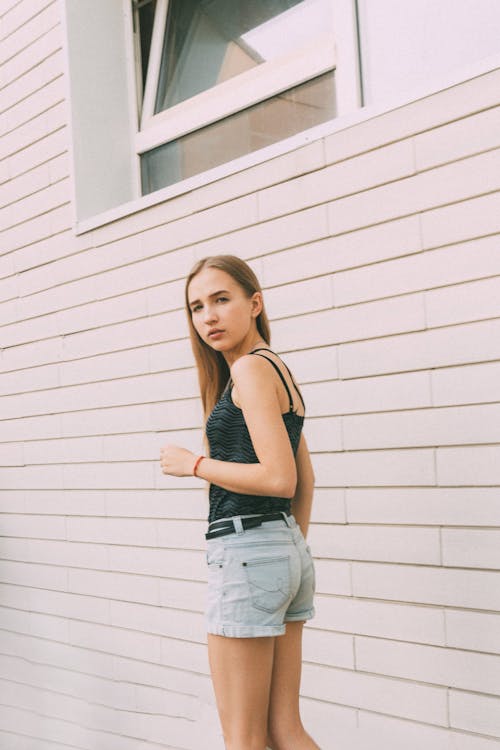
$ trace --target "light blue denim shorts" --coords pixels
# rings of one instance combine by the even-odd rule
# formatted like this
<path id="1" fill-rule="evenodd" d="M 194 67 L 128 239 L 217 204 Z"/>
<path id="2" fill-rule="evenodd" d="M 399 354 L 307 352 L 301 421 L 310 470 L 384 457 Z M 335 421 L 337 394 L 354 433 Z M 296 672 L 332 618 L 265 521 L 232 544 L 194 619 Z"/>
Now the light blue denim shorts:
<path id="1" fill-rule="evenodd" d="M 285 622 L 310 620 L 314 615 L 315 570 L 311 551 L 294 517 L 283 514 L 285 520 L 268 521 L 255 528 L 237 531 L 207 540 L 207 552 L 208 582 L 206 608 L 206 624 L 208 633 L 232 637 L 252 637 L 282 635 L 286 632 Z M 250 516 L 232 516 L 237 526 L 237 519 Z"/>

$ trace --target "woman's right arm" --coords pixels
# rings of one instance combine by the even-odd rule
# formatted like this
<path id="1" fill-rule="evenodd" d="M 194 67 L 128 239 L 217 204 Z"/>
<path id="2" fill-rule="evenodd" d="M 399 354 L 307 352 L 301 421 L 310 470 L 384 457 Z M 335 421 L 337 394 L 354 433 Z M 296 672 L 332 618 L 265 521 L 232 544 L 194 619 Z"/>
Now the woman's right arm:
<path id="1" fill-rule="evenodd" d="M 315 478 L 309 452 L 304 434 L 302 432 L 296 454 L 297 480 L 296 491 L 291 503 L 291 510 L 305 538 L 307 534 L 310 519 L 313 496 Z"/>

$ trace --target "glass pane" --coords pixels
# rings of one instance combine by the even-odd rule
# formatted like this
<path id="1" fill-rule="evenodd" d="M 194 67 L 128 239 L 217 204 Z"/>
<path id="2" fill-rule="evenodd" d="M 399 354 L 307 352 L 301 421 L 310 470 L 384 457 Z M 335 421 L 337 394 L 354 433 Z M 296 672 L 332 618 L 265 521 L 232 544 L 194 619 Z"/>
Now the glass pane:
<path id="1" fill-rule="evenodd" d="M 294 134 L 336 117 L 335 80 L 333 70 L 258 104 L 174 141 L 151 150 L 141 156 L 142 187 L 144 195 L 281 140 Z"/>
<path id="2" fill-rule="evenodd" d="M 153 26 L 154 16 L 156 9 L 156 0 L 150 0 L 142 5 L 138 6 L 138 18 L 140 41 L 141 62 L 142 82 L 146 80 L 147 69 L 148 65 L 150 52 Z"/>
<path id="3" fill-rule="evenodd" d="M 358 0 L 364 94 L 366 104 L 379 103 L 393 99 L 404 92 L 410 94 L 412 88 L 432 87 L 432 80 L 455 70 L 466 73 L 466 66 L 489 56 L 500 53 L 500 0 L 440 0 L 436 2 L 416 2 L 412 0 Z"/>
<path id="4" fill-rule="evenodd" d="M 333 27 L 332 0 L 245 0 L 170 0 L 155 109 L 155 113 L 168 108 L 262 63 L 295 52 L 302 46 L 314 41 L 315 36 Z"/>

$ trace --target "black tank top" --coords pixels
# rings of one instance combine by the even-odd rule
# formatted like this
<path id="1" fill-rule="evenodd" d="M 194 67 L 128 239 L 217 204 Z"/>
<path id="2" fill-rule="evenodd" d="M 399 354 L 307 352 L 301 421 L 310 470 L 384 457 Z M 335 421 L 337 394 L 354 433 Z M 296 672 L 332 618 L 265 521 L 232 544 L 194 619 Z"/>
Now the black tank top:
<path id="1" fill-rule="evenodd" d="M 242 411 L 231 399 L 231 387 L 232 379 L 230 378 L 219 400 L 215 405 L 206 422 L 206 433 L 210 448 L 210 457 L 215 459 L 240 463 L 259 463 Z M 236 515 L 268 513 L 278 511 L 290 512 L 291 499 L 239 493 L 232 492 L 211 482 L 209 489 L 209 522 Z M 300 415 L 293 411 L 293 401 L 290 390 L 280 369 L 270 358 L 261 354 L 277 371 L 288 393 L 290 407 L 288 412 L 281 414 L 290 439 L 294 455 L 297 451 L 305 415 Z M 287 365 L 283 362 L 299 395 L 305 410 L 305 405 L 300 392 Z M 273 351 L 267 348 L 262 347 L 248 353 L 252 354 L 259 351 Z"/>

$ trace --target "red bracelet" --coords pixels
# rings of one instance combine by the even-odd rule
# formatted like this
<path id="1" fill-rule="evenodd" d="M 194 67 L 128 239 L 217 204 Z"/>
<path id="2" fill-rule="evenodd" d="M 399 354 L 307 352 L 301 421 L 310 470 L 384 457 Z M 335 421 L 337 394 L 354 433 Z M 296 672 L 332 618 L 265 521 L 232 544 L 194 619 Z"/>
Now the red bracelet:
<path id="1" fill-rule="evenodd" d="M 205 456 L 204 455 L 200 455 L 197 459 L 194 466 L 193 471 L 193 476 L 196 476 L 196 472 L 198 465 Z"/>

